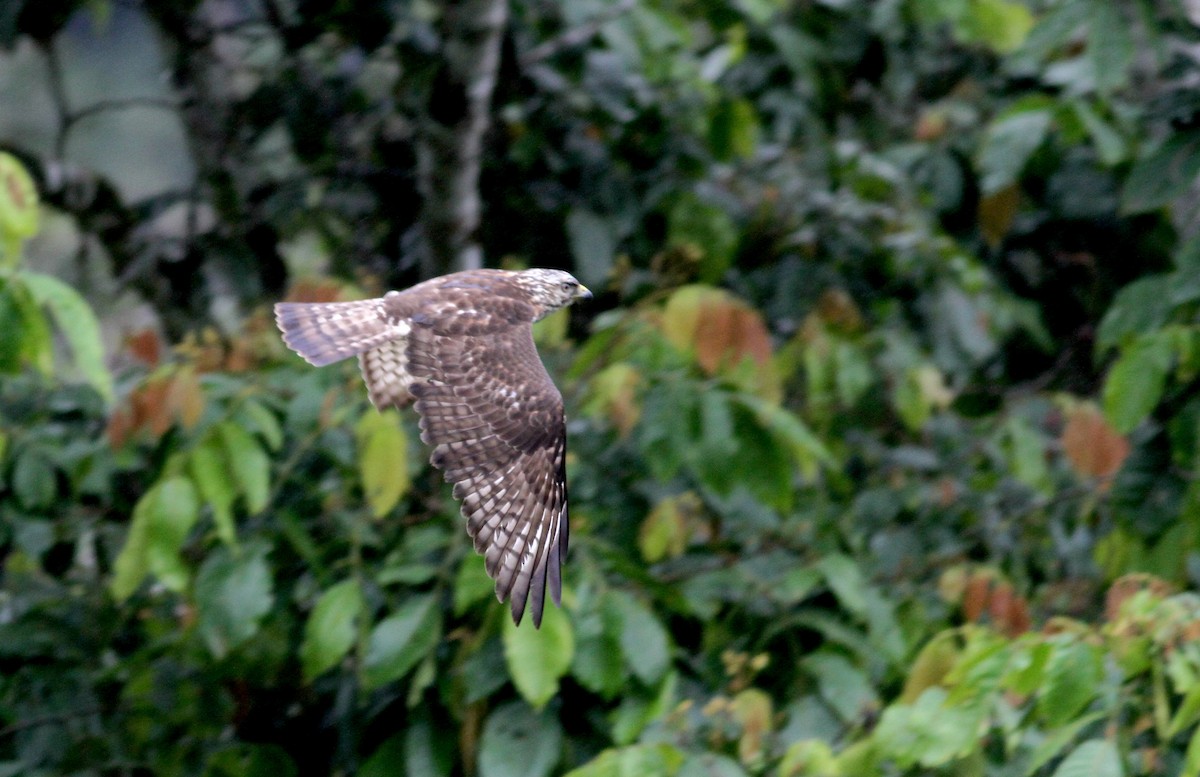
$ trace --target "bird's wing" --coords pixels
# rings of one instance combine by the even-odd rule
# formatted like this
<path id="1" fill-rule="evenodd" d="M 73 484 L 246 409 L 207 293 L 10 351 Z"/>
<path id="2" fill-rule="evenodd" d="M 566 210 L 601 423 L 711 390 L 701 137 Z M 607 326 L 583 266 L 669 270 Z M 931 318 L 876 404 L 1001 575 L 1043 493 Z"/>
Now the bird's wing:
<path id="1" fill-rule="evenodd" d="M 476 550 L 484 555 L 487 572 L 495 581 L 498 600 L 511 599 L 513 620 L 519 624 L 529 600 L 535 625 L 540 625 L 547 585 L 555 604 L 561 603 L 561 567 L 568 545 L 568 518 L 565 473 L 566 441 L 562 399 L 536 352 L 529 323 L 510 323 L 511 317 L 497 316 L 488 327 L 475 317 L 467 333 L 444 318 L 417 313 L 408 339 L 407 364 L 424 442 L 434 446 L 431 461 L 452 482 Z"/>

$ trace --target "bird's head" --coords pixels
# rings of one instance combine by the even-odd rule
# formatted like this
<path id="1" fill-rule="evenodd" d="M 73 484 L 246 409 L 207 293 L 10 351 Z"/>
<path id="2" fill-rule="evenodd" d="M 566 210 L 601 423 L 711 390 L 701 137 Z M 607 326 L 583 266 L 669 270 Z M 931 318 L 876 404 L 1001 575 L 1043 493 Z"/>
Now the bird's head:
<path id="1" fill-rule="evenodd" d="M 578 299 L 591 299 L 592 293 L 569 273 L 560 270 L 536 268 L 515 273 L 514 278 L 529 294 L 532 301 L 538 310 L 537 320 L 571 304 Z"/>

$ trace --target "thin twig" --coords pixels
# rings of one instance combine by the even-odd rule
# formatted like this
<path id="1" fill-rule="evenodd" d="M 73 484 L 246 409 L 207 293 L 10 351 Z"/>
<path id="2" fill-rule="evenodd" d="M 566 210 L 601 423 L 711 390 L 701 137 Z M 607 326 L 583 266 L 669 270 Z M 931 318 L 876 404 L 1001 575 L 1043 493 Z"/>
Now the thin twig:
<path id="1" fill-rule="evenodd" d="M 638 0 L 621 0 L 587 22 L 571 29 L 538 45 L 521 55 L 518 62 L 523 69 L 539 63 L 567 49 L 582 45 L 594 37 L 604 25 L 618 18 L 636 7 Z"/>
<path id="2" fill-rule="evenodd" d="M 87 717 L 103 713 L 104 709 L 100 707 L 93 707 L 67 712 L 57 713 L 38 716 L 16 722 L 0 730 L 0 738 L 8 736 L 27 729 L 55 723 L 64 722 L 79 718 Z"/>
<path id="3" fill-rule="evenodd" d="M 130 97 L 113 99 L 100 101 L 69 114 L 69 123 L 73 124 L 95 114 L 112 110 L 120 110 L 135 107 L 142 107 L 174 111 L 178 110 L 181 106 L 179 102 L 170 98 L 148 97 Z M 64 136 L 70 128 L 69 126 L 64 129 Z"/>

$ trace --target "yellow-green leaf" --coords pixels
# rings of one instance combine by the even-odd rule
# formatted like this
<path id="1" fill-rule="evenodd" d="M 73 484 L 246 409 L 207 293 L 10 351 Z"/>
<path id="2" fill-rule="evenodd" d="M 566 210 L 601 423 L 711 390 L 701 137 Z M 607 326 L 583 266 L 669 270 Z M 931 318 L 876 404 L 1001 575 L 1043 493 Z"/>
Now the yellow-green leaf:
<path id="1" fill-rule="evenodd" d="M 270 460 L 262 448 L 251 435 L 239 426 L 231 422 L 224 422 L 217 427 L 233 477 L 244 497 L 247 510 L 252 514 L 256 513 L 264 509 L 269 499 L 270 477 Z"/>
<path id="2" fill-rule="evenodd" d="M 376 518 L 382 517 L 392 510 L 407 491 L 410 484 L 407 466 L 407 441 L 398 413 L 393 410 L 378 412 L 369 409 L 361 418 L 355 430 L 358 443 L 360 475 L 365 498 Z"/>
<path id="3" fill-rule="evenodd" d="M 517 690 L 533 707 L 539 709 L 557 693 L 561 677 L 565 675 L 570 667 L 574 656 L 574 634 L 571 622 L 561 608 L 551 607 L 545 611 L 541 628 L 519 627 L 506 617 L 503 635 L 505 659 Z"/>
<path id="4" fill-rule="evenodd" d="M 101 395 L 107 403 L 113 400 L 113 377 L 107 366 L 98 320 L 89 304 L 75 289 L 52 276 L 25 271 L 19 275 L 39 306 L 49 311 L 55 323 L 69 345 L 76 365 L 82 375 Z"/>
<path id="5" fill-rule="evenodd" d="M 1124 351 L 1112 367 L 1106 379 L 1103 391 L 1104 411 L 1115 430 L 1121 434 L 1127 434 L 1145 418 L 1157 404 L 1164 391 L 1167 375 L 1172 363 L 1173 353 L 1170 340 L 1156 333 L 1139 339 Z"/>
<path id="6" fill-rule="evenodd" d="M 233 486 L 233 475 L 227 463 L 224 451 L 218 439 L 209 435 L 192 453 L 189 460 L 189 471 L 200 493 L 201 498 L 211 507 L 218 537 L 227 544 L 236 545 L 236 535 L 232 511 L 232 506 L 236 496 Z"/>
<path id="7" fill-rule="evenodd" d="M 140 584 L 147 574 L 153 573 L 172 590 L 182 590 L 188 579 L 188 569 L 178 554 L 183 542 L 197 517 L 198 511 L 195 489 L 190 480 L 181 476 L 173 476 L 151 487 L 135 505 L 129 531 L 125 543 L 114 564 L 114 574 L 109 588 L 118 601 L 127 598 Z"/>

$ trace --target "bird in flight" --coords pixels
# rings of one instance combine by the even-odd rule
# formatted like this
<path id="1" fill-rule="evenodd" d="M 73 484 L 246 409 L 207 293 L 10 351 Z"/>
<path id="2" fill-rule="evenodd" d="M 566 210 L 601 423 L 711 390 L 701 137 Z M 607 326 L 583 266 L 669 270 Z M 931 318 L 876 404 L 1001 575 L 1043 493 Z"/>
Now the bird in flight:
<path id="1" fill-rule="evenodd" d="M 512 271 L 482 269 L 451 273 L 375 299 L 334 303 L 276 303 L 275 318 L 286 344 L 313 366 L 324 366 L 356 355 L 371 403 L 378 409 L 413 405 L 420 418 L 421 439 L 433 447 L 430 461 L 452 485 L 476 551 L 484 555 L 486 571 L 494 580 L 498 600 L 510 600 L 513 620 L 519 624 L 529 602 L 535 627 L 541 624 L 547 585 L 555 605 L 561 605 L 561 567 L 567 552 L 569 530 L 565 470 L 566 436 L 562 397 L 539 358 L 532 335 L 532 323 L 592 293 L 567 272 L 548 269 Z"/>

